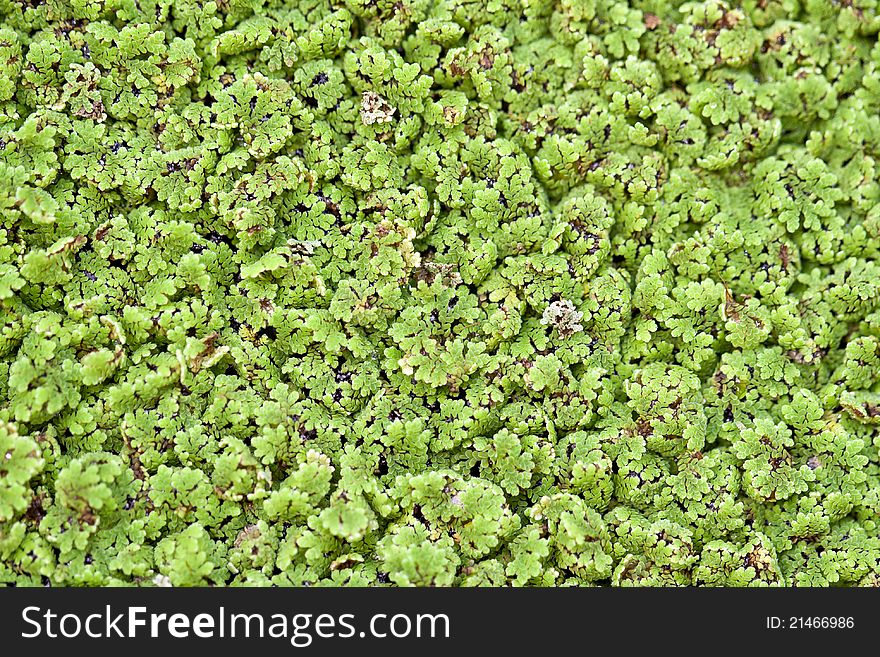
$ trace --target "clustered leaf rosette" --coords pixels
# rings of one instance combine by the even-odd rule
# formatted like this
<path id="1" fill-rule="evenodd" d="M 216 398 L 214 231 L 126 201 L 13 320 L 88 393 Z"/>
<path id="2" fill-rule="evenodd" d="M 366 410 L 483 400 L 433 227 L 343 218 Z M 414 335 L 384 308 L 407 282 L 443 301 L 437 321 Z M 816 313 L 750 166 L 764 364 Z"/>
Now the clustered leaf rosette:
<path id="1" fill-rule="evenodd" d="M 319 0 L 0 0 L 0 582 L 14 585 L 631 586 L 877 586 L 880 576 L 880 236 L 880 17 L 873 2 L 586 0 L 323 1 Z"/>

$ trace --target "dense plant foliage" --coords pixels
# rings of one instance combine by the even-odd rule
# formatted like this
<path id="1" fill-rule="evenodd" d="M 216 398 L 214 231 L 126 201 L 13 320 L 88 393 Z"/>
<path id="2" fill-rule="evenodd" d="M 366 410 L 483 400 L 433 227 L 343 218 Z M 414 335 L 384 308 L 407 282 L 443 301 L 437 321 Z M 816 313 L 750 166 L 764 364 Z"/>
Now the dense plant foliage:
<path id="1" fill-rule="evenodd" d="M 880 191 L 876 175 L 880 153 L 880 19 L 876 0 L 630 0 L 0 0 L 0 583 L 66 585 L 876 585 L 880 580 Z"/>

